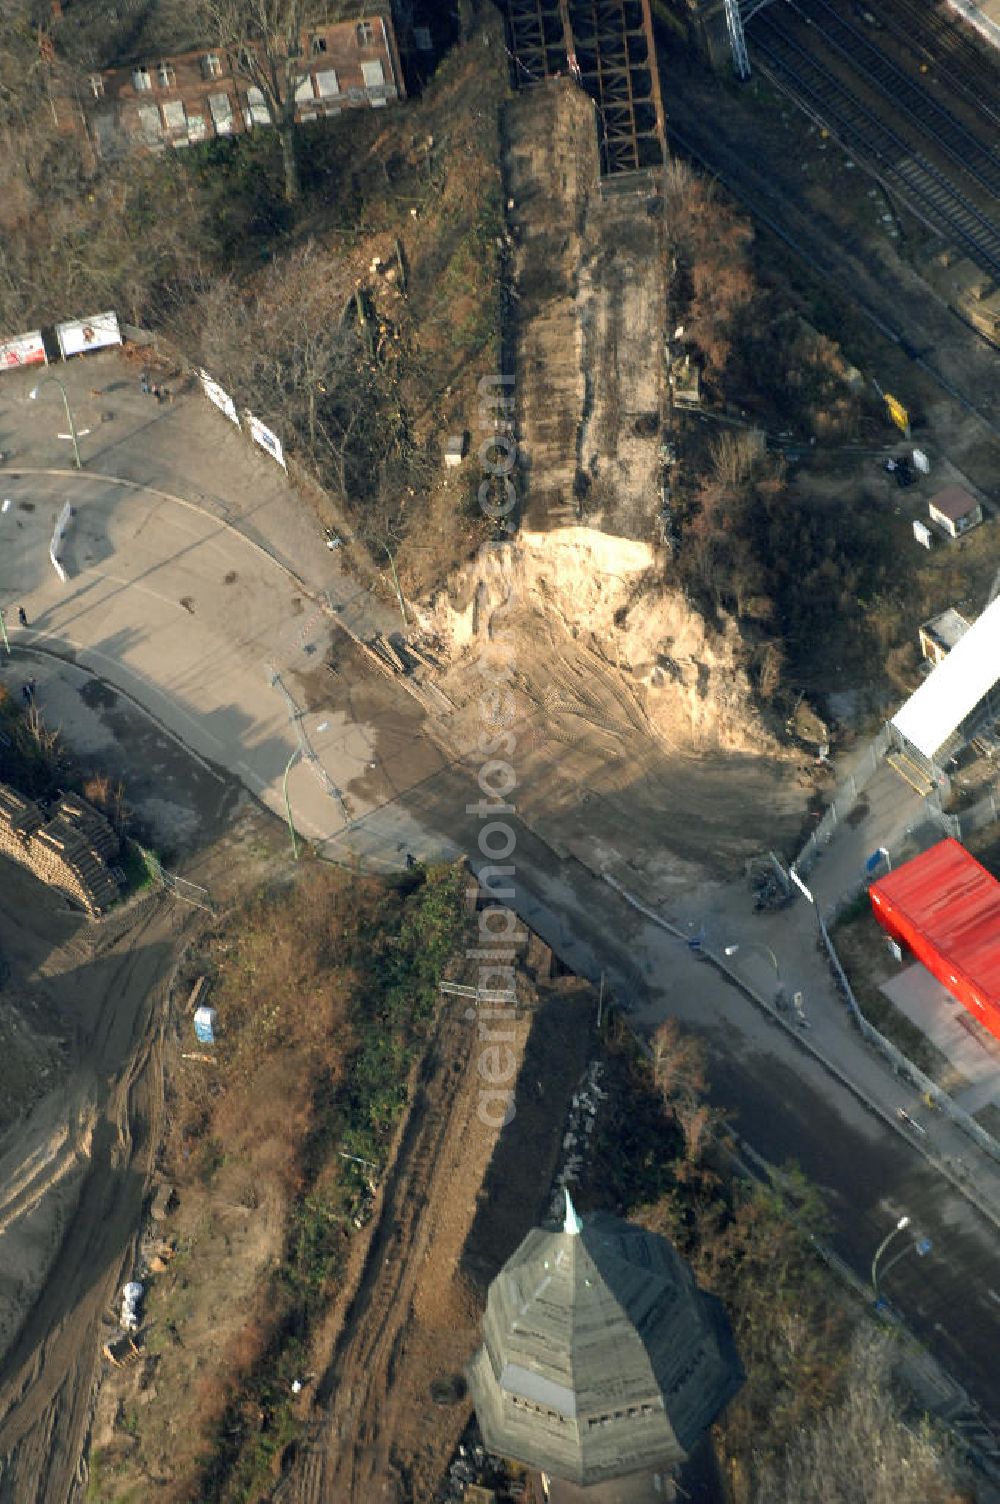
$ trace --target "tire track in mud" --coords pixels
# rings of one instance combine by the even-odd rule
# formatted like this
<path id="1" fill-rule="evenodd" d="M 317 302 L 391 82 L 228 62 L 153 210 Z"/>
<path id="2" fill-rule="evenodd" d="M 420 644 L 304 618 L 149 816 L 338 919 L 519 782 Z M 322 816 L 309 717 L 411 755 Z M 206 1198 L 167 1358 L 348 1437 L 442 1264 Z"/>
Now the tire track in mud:
<path id="1" fill-rule="evenodd" d="M 76 942 L 48 962 L 47 975 L 53 976 L 60 960 L 89 973 L 86 984 L 104 989 L 96 1016 L 79 1020 L 80 1061 L 77 1077 L 89 1077 L 97 1108 L 87 1170 L 77 1206 L 64 1230 L 53 1266 L 20 1334 L 0 1366 L 0 1504 L 63 1504 L 76 1497 L 86 1474 L 84 1454 L 98 1369 L 102 1316 L 113 1301 L 124 1270 L 134 1257 L 146 1182 L 156 1152 L 163 1112 L 162 1051 L 165 986 L 175 942 L 172 907 L 163 899 L 138 906 L 112 936 L 95 933 L 85 960 Z"/>
<path id="2" fill-rule="evenodd" d="M 584 661 L 575 661 L 558 649 L 549 667 L 549 682 L 539 690 L 532 688 L 531 693 L 545 719 L 547 739 L 574 746 L 590 733 L 601 735 L 622 746 L 635 734 L 648 738 L 652 737 L 651 724 L 638 696 L 630 686 L 619 682 L 615 668 L 595 652 L 587 650 Z M 565 716 L 579 717 L 587 729 L 572 729 L 563 724 Z"/>
<path id="3" fill-rule="evenodd" d="M 332 1358 L 317 1392 L 317 1403 L 327 1406 L 294 1469 L 273 1494 L 274 1504 L 369 1504 L 376 1499 L 391 1500 L 392 1391 L 394 1367 L 410 1320 L 415 1289 L 434 1230 L 436 1203 L 449 1193 L 452 1155 L 446 1152 L 449 1139 L 463 1131 L 477 1099 L 478 1077 L 470 1061 L 470 1027 L 457 1009 L 443 1015 L 413 1100 L 394 1163 L 382 1194 L 381 1207 L 360 1280 Z"/>

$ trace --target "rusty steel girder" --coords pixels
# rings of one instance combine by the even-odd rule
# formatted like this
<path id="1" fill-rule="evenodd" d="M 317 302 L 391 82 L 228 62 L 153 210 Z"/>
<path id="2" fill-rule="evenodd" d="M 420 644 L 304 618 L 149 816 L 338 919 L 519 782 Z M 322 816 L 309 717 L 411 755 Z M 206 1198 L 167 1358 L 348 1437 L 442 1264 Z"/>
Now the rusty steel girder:
<path id="1" fill-rule="evenodd" d="M 596 105 L 602 177 L 661 165 L 665 158 L 664 125 L 649 0 L 506 0 L 507 32 L 514 85 L 519 88 L 562 75 L 573 76 Z"/>

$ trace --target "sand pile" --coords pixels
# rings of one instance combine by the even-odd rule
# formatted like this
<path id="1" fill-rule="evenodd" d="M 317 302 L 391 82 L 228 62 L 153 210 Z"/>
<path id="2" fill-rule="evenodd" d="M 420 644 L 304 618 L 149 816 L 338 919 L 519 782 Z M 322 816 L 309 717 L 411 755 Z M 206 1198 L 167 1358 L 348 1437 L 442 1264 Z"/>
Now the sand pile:
<path id="1" fill-rule="evenodd" d="M 682 592 L 663 585 L 654 550 L 646 543 L 619 538 L 584 527 L 568 527 L 548 534 L 522 533 L 510 544 L 483 548 L 472 564 L 455 575 L 423 614 L 423 624 L 450 644 L 457 657 L 473 656 L 484 641 L 509 631 L 520 673 L 529 681 L 544 673 L 554 628 L 595 651 L 639 693 L 651 727 L 672 748 L 765 752 L 777 751 L 756 709 L 745 665 L 745 651 L 734 621 L 712 630 Z M 545 617 L 546 631 L 540 631 L 539 617 Z"/>

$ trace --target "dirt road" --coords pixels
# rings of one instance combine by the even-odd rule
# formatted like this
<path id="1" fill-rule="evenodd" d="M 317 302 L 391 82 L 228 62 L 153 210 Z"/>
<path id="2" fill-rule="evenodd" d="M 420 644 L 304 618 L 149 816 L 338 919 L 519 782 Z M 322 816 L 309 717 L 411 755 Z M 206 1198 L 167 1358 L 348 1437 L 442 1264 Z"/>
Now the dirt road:
<path id="1" fill-rule="evenodd" d="M 467 1067 L 472 1036 L 462 1013 L 456 1008 L 443 1015 L 406 1123 L 390 1177 L 380 1192 L 378 1217 L 364 1269 L 329 1366 L 318 1387 L 317 1405 L 326 1407 L 298 1472 L 278 1494 L 283 1504 L 323 1504 L 332 1498 L 347 1504 L 401 1498 L 389 1452 L 399 1440 L 395 1417 L 400 1405 L 391 1385 L 428 1247 L 445 1210 L 457 1158 L 467 1135 L 475 1131 L 478 1075 Z"/>
<path id="2" fill-rule="evenodd" d="M 129 1268 L 148 1173 L 160 1132 L 162 1111 L 161 1042 L 163 996 L 182 917 L 162 895 L 150 896 L 96 928 L 61 908 L 56 897 L 4 862 L 5 907 L 0 916 L 0 944 L 18 985 L 43 993 L 50 1015 L 62 1022 L 70 1064 L 64 1079 L 38 1111 L 55 1129 L 61 1117 L 60 1146 L 50 1165 L 76 1160 L 75 1194 L 57 1200 L 41 1172 L 31 1195 L 8 1199 L 0 1235 L 5 1271 L 33 1252 L 38 1279 L 33 1290 L 25 1279 L 19 1288 L 25 1304 L 35 1299 L 0 1366 L 0 1499 L 6 1504 L 65 1504 L 73 1495 L 89 1427 L 103 1318 Z M 4 1144 L 9 1154 L 18 1150 L 16 1128 Z M 9 1306 L 20 1291 L 7 1287 L 2 1292 Z"/>
<path id="3" fill-rule="evenodd" d="M 502 1135 L 478 1115 L 481 1087 L 476 1029 L 460 999 L 443 1015 L 425 1060 L 389 1177 L 380 1191 L 377 1218 L 365 1263 L 342 1323 L 340 1310 L 330 1314 L 335 1346 L 315 1394 L 315 1426 L 296 1466 L 274 1493 L 275 1504 L 400 1504 L 405 1499 L 430 1504 L 470 1413 L 467 1398 L 436 1405 L 431 1392 L 437 1384 L 448 1390 L 477 1344 L 485 1286 L 540 1213 L 561 1144 L 565 1115 L 588 1056 L 594 995 L 588 986 L 566 977 L 542 998 L 539 1008 L 504 1026 L 515 1034 L 509 1045 L 520 1069 L 514 1119 Z"/>

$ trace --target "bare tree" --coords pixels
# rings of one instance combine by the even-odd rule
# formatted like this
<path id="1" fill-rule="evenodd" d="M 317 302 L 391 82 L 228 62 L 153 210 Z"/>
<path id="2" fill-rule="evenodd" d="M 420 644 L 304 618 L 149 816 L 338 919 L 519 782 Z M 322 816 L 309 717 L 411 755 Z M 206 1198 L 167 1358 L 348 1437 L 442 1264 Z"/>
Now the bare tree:
<path id="1" fill-rule="evenodd" d="M 57 53 L 61 61 L 82 73 L 116 66 L 125 58 L 141 54 L 161 56 L 186 48 L 192 40 L 191 0 L 118 0 L 112 5 L 106 0 L 73 0 L 69 5 L 63 0 L 57 16 L 51 14 L 58 8 L 44 0 L 30 0 L 47 13 Z"/>
<path id="2" fill-rule="evenodd" d="M 654 1080 L 662 1095 L 665 1105 L 676 1111 L 678 1105 L 694 1107 L 698 1105 L 707 1086 L 705 1049 L 700 1040 L 693 1035 L 683 1031 L 675 1018 L 668 1018 L 657 1030 L 652 1039 L 652 1064 Z"/>
<path id="3" fill-rule="evenodd" d="M 44 24 L 44 14 L 29 0 L 9 0 L 3 7 L 3 35 L 0 47 L 0 124 L 6 136 L 12 127 L 31 122 L 46 97 L 53 55 L 51 37 Z"/>
<path id="4" fill-rule="evenodd" d="M 377 340 L 369 348 L 351 298 L 344 313 L 333 290 L 344 273 L 338 259 L 309 242 L 274 263 L 258 278 L 251 296 L 241 296 L 234 282 L 218 280 L 199 301 L 194 319 L 205 364 L 246 404 L 274 423 L 304 458 L 310 459 L 323 483 L 328 485 L 382 535 L 398 524 L 402 499 L 428 478 L 425 451 L 413 438 L 402 401 L 394 357 L 380 355 Z"/>
<path id="5" fill-rule="evenodd" d="M 271 122 L 278 135 L 282 152 L 285 198 L 290 204 L 298 200 L 301 190 L 297 129 L 295 124 L 297 87 L 305 76 L 302 66 L 302 48 L 309 45 L 309 30 L 327 17 L 325 0 L 191 0 L 216 46 L 228 54 L 233 70 L 261 93 Z"/>
<path id="6" fill-rule="evenodd" d="M 758 429 L 746 429 L 741 431 L 722 433 L 710 446 L 714 476 L 721 486 L 736 488 L 743 486 L 752 478 L 761 458 L 766 453 L 766 435 Z"/>
<path id="7" fill-rule="evenodd" d="M 885 1337 L 862 1335 L 856 1339 L 842 1401 L 819 1414 L 810 1427 L 802 1427 L 781 1458 L 760 1470 L 754 1497 L 761 1504 L 959 1504 L 970 1497 L 958 1484 L 952 1458 L 948 1456 L 941 1437 L 924 1423 L 908 1424 L 892 1388 L 889 1342 Z"/>

